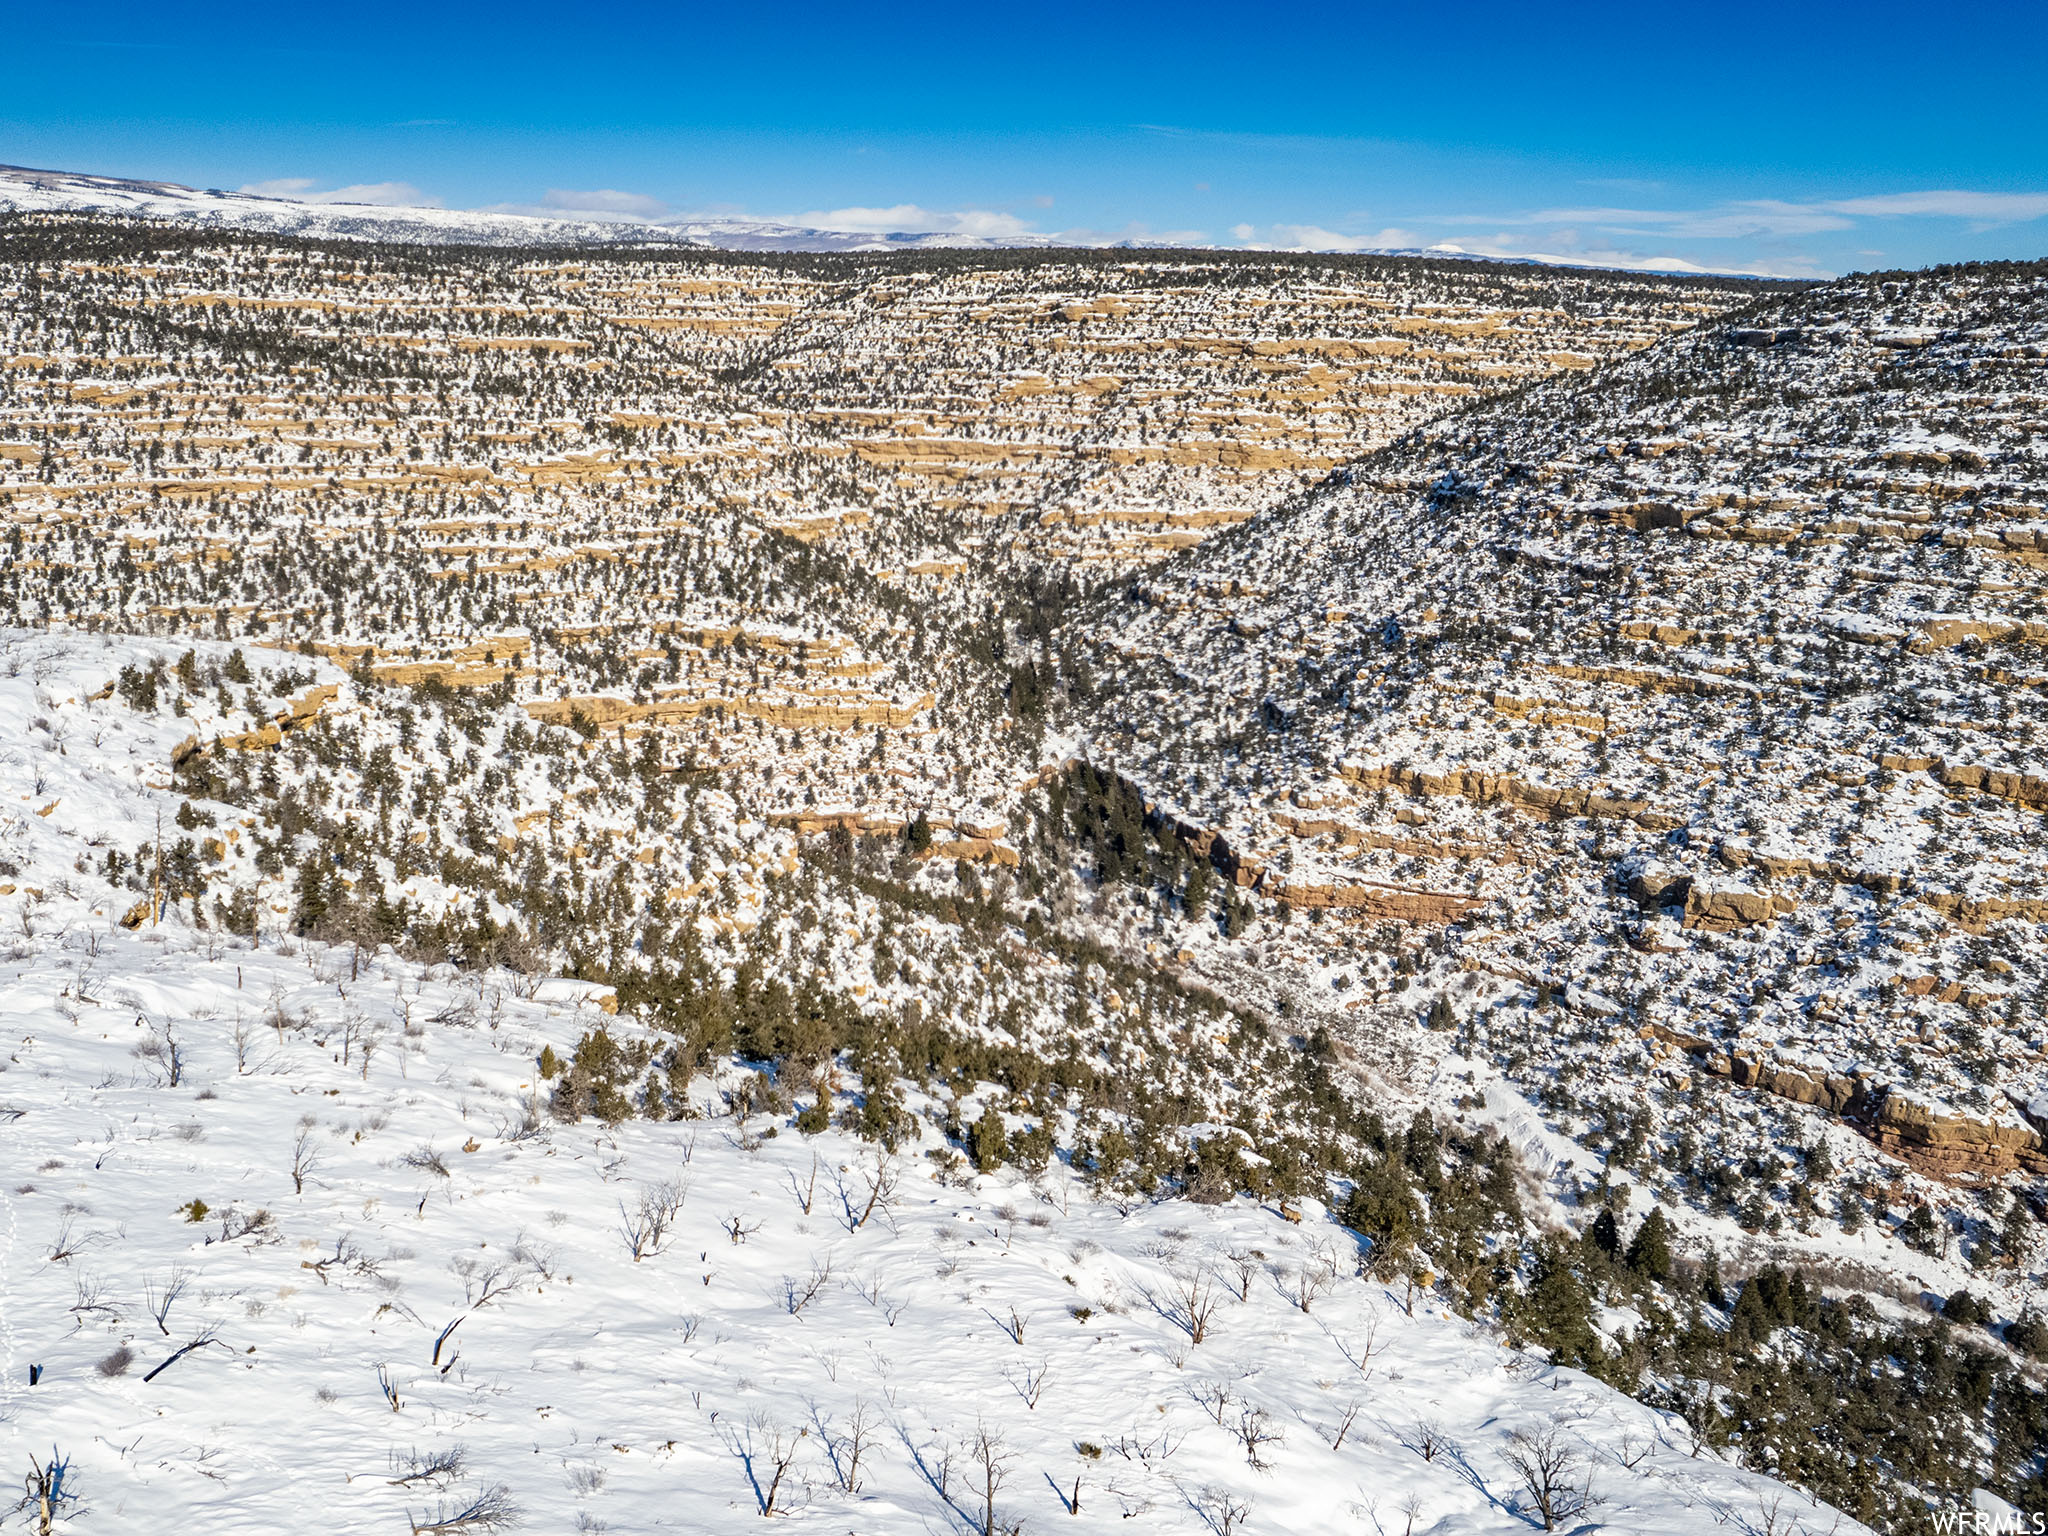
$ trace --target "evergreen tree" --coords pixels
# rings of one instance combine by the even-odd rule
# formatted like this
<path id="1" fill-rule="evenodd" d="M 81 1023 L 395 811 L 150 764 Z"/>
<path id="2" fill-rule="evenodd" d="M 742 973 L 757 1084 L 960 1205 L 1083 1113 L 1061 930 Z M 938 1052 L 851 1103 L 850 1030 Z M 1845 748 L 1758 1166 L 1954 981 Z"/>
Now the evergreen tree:
<path id="1" fill-rule="evenodd" d="M 1626 1263 L 1631 1270 L 1651 1281 L 1664 1282 L 1669 1280 L 1672 1268 L 1669 1224 L 1661 1209 L 1653 1209 L 1631 1240 L 1626 1255 Z"/>
<path id="2" fill-rule="evenodd" d="M 1618 1224 L 1611 1209 L 1603 1207 L 1587 1230 L 1584 1241 L 1589 1250 L 1596 1251 L 1604 1258 L 1611 1261 L 1620 1257 L 1621 1245 Z"/>
<path id="3" fill-rule="evenodd" d="M 1356 1171 L 1354 1188 L 1341 1207 L 1339 1219 L 1374 1242 L 1376 1264 L 1382 1254 L 1392 1260 L 1412 1249 L 1421 1229 L 1421 1212 L 1404 1160 L 1389 1155 Z"/>
<path id="4" fill-rule="evenodd" d="M 1567 1239 L 1552 1236 L 1538 1243 L 1532 1285 L 1519 1310 L 1533 1340 L 1551 1350 L 1557 1363 L 1580 1365 L 1596 1364 L 1601 1352 L 1593 1327 L 1592 1297 L 1572 1264 L 1573 1251 Z"/>
<path id="5" fill-rule="evenodd" d="M 977 1170 L 984 1173 L 992 1172 L 1001 1167 L 1010 1154 L 1007 1132 L 1001 1114 L 990 1104 L 969 1129 L 968 1138 L 970 1154 Z"/>
<path id="6" fill-rule="evenodd" d="M 307 855 L 297 871 L 295 931 L 302 936 L 312 933 L 325 920 L 330 908 L 330 878 L 323 856 L 317 851 Z"/>
<path id="7" fill-rule="evenodd" d="M 924 810 L 920 809 L 915 817 L 905 829 L 906 846 L 913 855 L 921 854 L 929 850 L 933 841 L 933 829 Z"/>

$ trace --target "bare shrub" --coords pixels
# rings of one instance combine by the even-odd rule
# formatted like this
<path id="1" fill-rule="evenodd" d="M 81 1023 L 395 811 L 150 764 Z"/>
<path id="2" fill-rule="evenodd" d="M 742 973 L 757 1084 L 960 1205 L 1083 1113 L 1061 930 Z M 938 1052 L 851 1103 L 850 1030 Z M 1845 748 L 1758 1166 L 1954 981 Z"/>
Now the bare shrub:
<path id="1" fill-rule="evenodd" d="M 113 1378 L 125 1375 L 135 1360 L 135 1352 L 127 1345 L 123 1343 L 97 1363 L 96 1370 L 101 1377 Z"/>
<path id="2" fill-rule="evenodd" d="M 1191 1344 L 1200 1345 L 1208 1335 L 1215 1316 L 1227 1294 L 1205 1270 L 1191 1270 L 1172 1274 L 1167 1284 L 1158 1291 L 1147 1293 L 1147 1300 L 1156 1312 L 1186 1333 Z"/>
<path id="3" fill-rule="evenodd" d="M 492 1532 L 508 1529 L 518 1523 L 520 1513 L 506 1486 L 498 1483 L 465 1501 L 443 1502 L 432 1517 L 416 1518 L 407 1515 L 413 1536 L 455 1536 L 459 1533 Z"/>
<path id="4" fill-rule="evenodd" d="M 631 1213 L 621 1202 L 622 1234 L 634 1263 L 658 1251 L 683 1207 L 688 1188 L 679 1180 L 668 1180 L 643 1187 Z"/>
<path id="5" fill-rule="evenodd" d="M 1553 1426 L 1538 1432 L 1512 1431 L 1501 1455 L 1521 1480 L 1545 1531 L 1555 1530 L 1559 1522 L 1569 1521 L 1590 1510 L 1598 1502 L 1590 1490 L 1590 1470 L 1585 1460 L 1559 1429 Z"/>

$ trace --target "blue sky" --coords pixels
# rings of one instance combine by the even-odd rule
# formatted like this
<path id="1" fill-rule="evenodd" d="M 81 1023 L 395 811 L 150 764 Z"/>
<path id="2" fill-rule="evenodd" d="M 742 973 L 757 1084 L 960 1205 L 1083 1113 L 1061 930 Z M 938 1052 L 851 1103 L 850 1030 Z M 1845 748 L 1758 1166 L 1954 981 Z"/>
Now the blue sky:
<path id="1" fill-rule="evenodd" d="M 1428 246 L 1804 274 L 1971 258 L 2048 256 L 2048 5 L 1738 4 L 1703 7 L 1467 3 L 1461 6 L 981 5 L 338 5 L 113 4 L 16 8 L 0 73 L 0 162 L 319 197 L 642 217 L 734 213 L 856 228 L 929 228 L 1285 246 Z"/>

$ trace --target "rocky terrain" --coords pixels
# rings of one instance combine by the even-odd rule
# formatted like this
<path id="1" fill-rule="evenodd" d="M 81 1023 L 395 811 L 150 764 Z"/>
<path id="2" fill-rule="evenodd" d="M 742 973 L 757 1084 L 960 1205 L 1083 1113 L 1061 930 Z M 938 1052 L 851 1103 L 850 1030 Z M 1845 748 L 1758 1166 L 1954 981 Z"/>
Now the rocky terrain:
<path id="1" fill-rule="evenodd" d="M 1841 282 L 1776 303 L 1746 324 L 1702 330 L 1606 371 L 1593 392 L 1540 386 L 1365 458 L 1285 509 L 1134 586 L 1102 629 L 1124 715 L 1092 730 L 1089 744 L 1159 796 L 1159 813 L 1233 879 L 1300 913 L 1455 930 L 1472 1033 L 1516 1017 L 1539 986 L 1578 1022 L 1592 1094 L 1648 1074 L 1685 1104 L 1704 1073 L 1841 1118 L 1890 1155 L 1883 1165 L 1995 1190 L 2003 1176 L 2046 1172 L 2043 917 L 2042 639 L 2048 296 L 2037 268 L 1993 268 Z M 1384 1013 L 1387 988 L 1354 964 L 1350 1008 Z M 1311 989 L 1344 980 L 1341 949 L 1311 956 Z M 1882 1195 L 1849 1189 L 1817 1214 L 1838 1218 Z M 1997 1254 L 1997 1238 L 1975 1225 L 1949 1235 Z M 1828 1185 L 1800 1180 L 1802 1225 Z M 1494 1048 L 1526 1059 L 1517 1022 Z"/>
<path id="2" fill-rule="evenodd" d="M 0 670 L 31 687 L 2 758 L 0 905 L 28 964 L 77 944 L 169 934 L 213 963 L 303 950 L 331 970 L 585 1000 L 524 1080 L 558 1127 L 729 1120 L 913 1149 L 944 1189 L 1057 1172 L 1128 1219 L 1172 1199 L 1344 1227 L 1349 1282 L 1391 1289 L 1654 1404 L 1697 1457 L 1743 1461 L 1882 1529 L 1913 1530 L 1977 1490 L 2042 1504 L 2041 1221 L 2048 1204 L 2039 708 L 2048 280 L 2039 267 L 1978 267 L 1795 287 L 1416 260 L 1072 251 L 829 256 L 327 244 L 43 213 L 0 222 Z M 162 744 L 123 780 L 68 781 L 68 759 L 136 730 Z M 1191 1503 L 1156 1528 L 1219 1529 Z"/>

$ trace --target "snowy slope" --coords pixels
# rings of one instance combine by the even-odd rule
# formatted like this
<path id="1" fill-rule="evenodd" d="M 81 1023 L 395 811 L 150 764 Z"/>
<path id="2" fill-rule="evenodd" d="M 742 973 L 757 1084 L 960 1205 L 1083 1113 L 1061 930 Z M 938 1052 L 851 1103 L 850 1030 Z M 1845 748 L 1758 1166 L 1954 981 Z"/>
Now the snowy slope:
<path id="1" fill-rule="evenodd" d="M 178 220 L 254 234 L 511 247 L 580 244 L 624 246 L 667 245 L 738 251 L 835 252 L 858 253 L 935 249 L 973 250 L 1147 245 L 1072 234 L 973 235 L 947 231 L 863 231 L 821 228 L 746 217 L 707 218 L 684 216 L 655 221 L 563 219 L 486 211 L 306 201 L 150 181 L 0 165 L 0 212 L 93 212 Z M 1319 250 L 1358 255 L 1445 258 L 1487 264 L 1604 268 L 1609 263 L 1567 253 L 1504 255 L 1468 251 L 1456 245 L 1364 249 L 1340 244 L 1324 246 L 1246 246 L 1245 250 Z M 1642 270 L 1699 275 L 1716 271 L 1673 259 L 1647 262 Z"/>
<path id="2" fill-rule="evenodd" d="M 11 1480 L 54 1445 L 71 1459 L 86 1530 L 252 1532 L 299 1528 L 383 1532 L 456 1514 L 495 1488 L 533 1530 L 752 1530 L 767 1501 L 803 1528 L 871 1533 L 983 1530 L 988 1522 L 982 1432 L 995 1444 L 994 1528 L 1118 1532 L 1524 1531 L 1533 1524 L 1508 1437 L 1553 1430 L 1601 1502 L 1585 1519 L 1621 1531 L 1855 1529 L 1779 1486 L 1689 1449 L 1684 1427 L 1582 1376 L 1507 1350 L 1463 1321 L 1356 1276 L 1355 1243 L 1311 1204 L 1296 1224 L 1243 1198 L 1218 1207 L 1092 1202 L 1063 1168 L 947 1183 L 906 1146 L 894 1194 L 867 1210 L 878 1151 L 849 1137 L 725 1114 L 719 1091 L 747 1075 L 734 1064 L 693 1084 L 698 1121 L 556 1124 L 541 1111 L 535 1057 L 606 1021 L 580 989 L 305 946 L 262 948 L 177 926 L 122 928 L 125 898 L 92 873 L 103 852 L 178 809 L 162 775 L 181 723 L 135 716 L 97 687 L 154 649 L 145 642 L 13 635 L 0 653 L 0 854 L 13 869 L 0 884 L 0 1460 Z M 672 1183 L 681 1199 L 671 1230 L 634 1260 L 625 1235 L 649 1195 Z M 460 1448 L 460 1475 L 415 1475 Z"/>
<path id="3" fill-rule="evenodd" d="M 147 181 L 0 166 L 0 212 L 84 211 L 187 221 L 215 228 L 271 235 L 516 247 L 566 244 L 667 245 L 735 250 L 860 251 L 937 248 L 967 249 L 1056 244 L 1046 236 L 985 237 L 931 232 L 853 232 L 802 227 L 767 220 L 686 218 L 657 222 L 556 219 L 527 215 L 433 208 L 310 202 Z"/>

